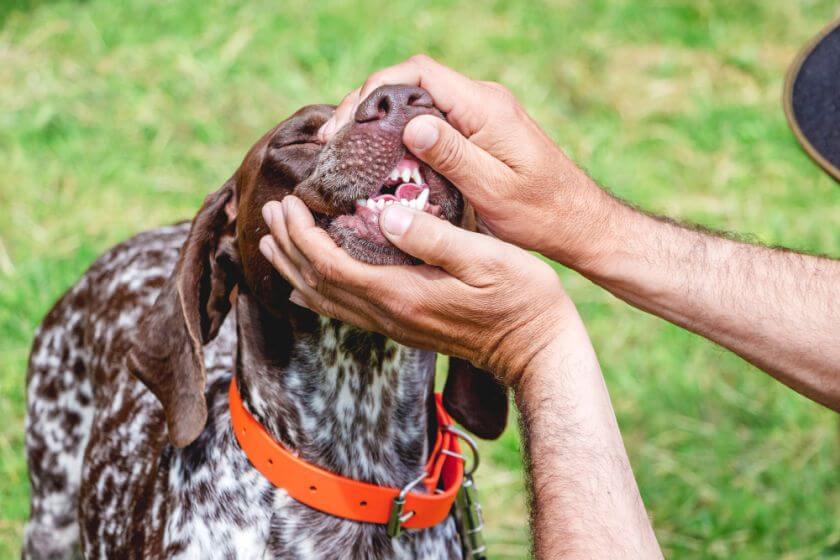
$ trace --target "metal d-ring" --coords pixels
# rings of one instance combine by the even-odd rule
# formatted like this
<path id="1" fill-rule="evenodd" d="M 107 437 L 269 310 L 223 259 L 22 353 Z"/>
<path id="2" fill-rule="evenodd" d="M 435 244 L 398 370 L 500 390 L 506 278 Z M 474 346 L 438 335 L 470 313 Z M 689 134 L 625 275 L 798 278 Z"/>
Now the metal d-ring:
<path id="1" fill-rule="evenodd" d="M 473 457 L 473 463 L 468 471 L 465 467 L 464 477 L 470 477 L 477 469 L 480 462 L 480 457 L 476 441 L 467 433 L 452 425 L 447 425 L 445 429 L 453 434 L 460 439 L 466 442 L 471 449 Z M 461 459 L 466 463 L 464 455 L 444 449 L 441 452 L 447 455 Z"/>
<path id="2" fill-rule="evenodd" d="M 427 476 L 425 473 L 408 483 L 407 485 L 402 488 L 398 496 L 399 500 L 404 500 L 408 493 L 416 486 L 420 483 L 424 481 Z"/>

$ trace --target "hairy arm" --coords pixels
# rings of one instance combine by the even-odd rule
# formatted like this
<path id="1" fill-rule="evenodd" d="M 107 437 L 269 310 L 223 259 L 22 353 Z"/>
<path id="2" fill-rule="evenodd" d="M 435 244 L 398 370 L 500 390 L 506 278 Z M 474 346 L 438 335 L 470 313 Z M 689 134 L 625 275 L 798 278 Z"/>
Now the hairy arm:
<path id="1" fill-rule="evenodd" d="M 838 261 L 742 243 L 648 216 L 617 201 L 586 176 L 550 139 L 501 85 L 472 80 L 428 58 L 420 55 L 371 75 L 363 87 L 347 96 L 337 110 L 331 126 L 336 129 L 370 91 L 385 83 L 406 83 L 424 86 L 447 115 L 448 122 L 421 116 L 411 121 L 403 134 L 406 146 L 418 157 L 448 177 L 474 206 L 483 228 L 505 241 L 536 251 L 578 271 L 629 303 L 695 332 L 731 350 L 799 392 L 835 410 L 840 410 L 840 265 Z"/>
<path id="2" fill-rule="evenodd" d="M 840 261 L 785 250 L 748 244 L 708 232 L 683 227 L 671 221 L 654 218 L 614 201 L 613 208 L 600 233 L 601 256 L 577 266 L 580 272 L 625 301 L 703 336 L 731 350 L 797 391 L 835 410 L 840 410 L 840 291 Z"/>
<path id="3" fill-rule="evenodd" d="M 536 356 L 525 370 L 515 391 L 518 406 L 528 468 L 534 555 L 538 558 L 661 558 L 661 553 L 646 512 L 633 475 L 597 359 L 578 315 L 570 312 L 563 315 L 568 318 L 554 342 Z"/>

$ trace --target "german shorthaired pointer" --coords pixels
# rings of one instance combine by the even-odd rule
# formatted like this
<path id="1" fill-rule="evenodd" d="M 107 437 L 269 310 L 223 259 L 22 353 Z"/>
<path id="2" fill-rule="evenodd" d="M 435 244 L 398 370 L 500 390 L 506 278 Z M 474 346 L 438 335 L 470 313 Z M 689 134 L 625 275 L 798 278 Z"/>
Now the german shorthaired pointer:
<path id="1" fill-rule="evenodd" d="M 454 513 L 437 525 L 389 539 L 384 526 L 332 517 L 294 500 L 252 466 L 232 433 L 227 389 L 234 374 L 245 407 L 275 439 L 309 463 L 341 476 L 399 489 L 422 474 L 435 428 L 433 389 L 436 356 L 316 315 L 287 301 L 291 288 L 260 255 L 257 241 L 268 232 L 260 213 L 265 202 L 295 192 L 315 211 L 318 222 L 351 256 L 374 264 L 405 263 L 411 260 L 384 240 L 376 224 L 378 211 L 387 203 L 412 204 L 458 224 L 466 213 L 461 195 L 441 176 L 407 155 L 400 138 L 405 125 L 415 114 L 440 114 L 424 89 L 389 85 L 372 92 L 350 123 L 326 145 L 319 144 L 315 134 L 334 109 L 326 105 L 306 106 L 268 132 L 250 150 L 234 175 L 206 199 L 193 221 L 142 233 L 103 254 L 46 316 L 35 337 L 28 370 L 26 444 L 31 486 L 31 516 L 25 531 L 23 558 L 461 558 L 462 551 Z M 503 387 L 462 361 L 452 360 L 443 404 L 460 423 L 481 437 L 496 438 L 505 426 L 508 403 Z"/>

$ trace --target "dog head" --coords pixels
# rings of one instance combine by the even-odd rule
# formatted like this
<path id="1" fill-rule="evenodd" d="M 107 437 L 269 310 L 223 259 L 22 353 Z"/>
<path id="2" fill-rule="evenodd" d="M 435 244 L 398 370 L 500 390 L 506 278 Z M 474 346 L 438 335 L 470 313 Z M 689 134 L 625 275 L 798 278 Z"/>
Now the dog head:
<path id="1" fill-rule="evenodd" d="M 231 294 L 236 286 L 251 293 L 268 312 L 279 317 L 288 313 L 290 287 L 259 251 L 259 239 L 269 232 L 260 212 L 264 204 L 295 193 L 311 208 L 317 222 L 350 256 L 371 264 L 416 264 L 415 260 L 391 245 L 379 231 L 378 214 L 388 204 L 405 204 L 462 226 L 472 217 L 459 192 L 442 176 L 409 155 L 402 143 L 402 133 L 407 122 L 417 115 L 428 114 L 443 118 L 424 89 L 407 86 L 384 86 L 374 91 L 359 107 L 354 119 L 325 144 L 318 142 L 318 129 L 333 114 L 334 106 L 316 105 L 304 107 L 266 133 L 249 151 L 233 176 L 216 192 L 208 196 L 193 221 L 176 266 L 153 307 L 141 322 L 128 358 L 130 368 L 162 402 L 171 442 L 180 448 L 192 442 L 203 430 L 207 415 L 204 393 L 205 376 L 202 349 L 217 333 L 231 307 Z M 481 437 L 496 438 L 505 427 L 508 405 L 506 391 L 489 374 L 479 371 L 463 360 L 453 359 L 444 392 L 444 404 L 456 420 Z"/>

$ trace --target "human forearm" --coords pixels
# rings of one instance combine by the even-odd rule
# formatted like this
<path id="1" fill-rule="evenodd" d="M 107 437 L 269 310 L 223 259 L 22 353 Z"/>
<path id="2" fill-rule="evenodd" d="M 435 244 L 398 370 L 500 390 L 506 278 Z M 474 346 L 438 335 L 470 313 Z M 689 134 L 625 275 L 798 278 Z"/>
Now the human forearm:
<path id="1" fill-rule="evenodd" d="M 643 505 L 621 438 L 615 417 L 596 357 L 578 315 L 570 312 L 568 321 L 553 343 L 537 355 L 525 371 L 516 390 L 528 466 L 531 500 L 533 545 L 536 558 L 660 558 L 661 554 Z"/>
<path id="2" fill-rule="evenodd" d="M 474 206 L 483 228 L 501 239 L 527 249 L 534 250 L 575 269 L 632 304 L 700 334 L 732 350 L 804 394 L 835 409 L 840 408 L 840 305 L 834 295 L 840 282 L 840 262 L 747 245 L 686 229 L 639 213 L 603 191 L 560 150 L 501 85 L 471 80 L 422 55 L 372 75 L 361 89 L 350 94 L 337 109 L 333 131 L 347 121 L 359 99 L 384 83 L 408 83 L 426 87 L 449 121 L 419 116 L 407 125 L 402 138 L 413 154 L 448 177 Z"/>
<path id="3" fill-rule="evenodd" d="M 801 393 L 836 410 L 840 409 L 840 305 L 836 296 L 840 283 L 840 262 L 793 252 L 742 243 L 645 215 L 623 205 L 617 205 L 608 221 L 601 224 L 603 242 L 597 245 L 602 255 L 579 266 L 579 271 L 617 296 L 642 309 L 662 317 L 728 348 Z"/>

